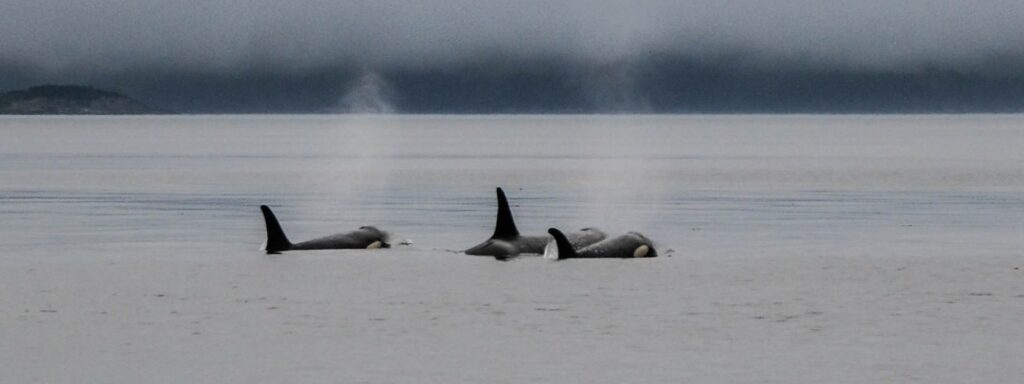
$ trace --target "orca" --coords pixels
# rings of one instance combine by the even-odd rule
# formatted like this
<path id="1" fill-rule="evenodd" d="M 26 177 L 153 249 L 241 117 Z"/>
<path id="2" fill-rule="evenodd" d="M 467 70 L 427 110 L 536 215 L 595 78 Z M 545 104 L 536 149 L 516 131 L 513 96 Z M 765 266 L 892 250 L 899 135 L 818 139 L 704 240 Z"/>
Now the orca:
<path id="1" fill-rule="evenodd" d="M 638 258 L 657 257 L 657 253 L 651 240 L 637 232 L 632 232 L 613 238 L 607 238 L 599 242 L 583 247 L 574 246 L 560 230 L 551 227 L 548 231 L 556 243 L 558 254 L 557 260 L 576 258 Z"/>
<path id="2" fill-rule="evenodd" d="M 498 205 L 497 219 L 494 233 L 489 239 L 464 251 L 466 255 L 491 256 L 500 259 L 504 259 L 524 254 L 543 254 L 546 246 L 551 240 L 551 236 L 547 235 L 533 236 L 527 236 L 521 235 L 516 226 L 506 197 L 503 191 L 499 186 L 496 190 Z M 577 247 L 583 247 L 603 240 L 607 236 L 601 231 L 594 228 L 584 228 L 577 232 L 570 233 L 567 238 L 570 243 Z"/>
<path id="3" fill-rule="evenodd" d="M 352 232 L 336 234 L 297 243 L 291 243 L 284 232 L 272 210 L 267 205 L 260 205 L 265 220 L 267 233 L 267 241 L 263 248 L 269 254 L 276 254 L 284 251 L 301 250 L 346 249 L 363 249 L 390 248 L 388 233 L 371 226 L 364 226 Z"/>

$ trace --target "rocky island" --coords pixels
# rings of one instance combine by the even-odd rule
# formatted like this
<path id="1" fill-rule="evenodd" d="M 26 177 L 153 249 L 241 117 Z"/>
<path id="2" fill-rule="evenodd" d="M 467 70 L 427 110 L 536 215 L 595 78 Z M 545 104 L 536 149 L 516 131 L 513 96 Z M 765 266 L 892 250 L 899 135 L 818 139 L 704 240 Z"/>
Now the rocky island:
<path id="1" fill-rule="evenodd" d="M 167 112 L 155 109 L 122 94 L 86 86 L 47 85 L 34 87 L 22 90 L 0 93 L 0 114 L 36 115 L 41 114 L 84 115 L 156 114 L 161 114 Z"/>

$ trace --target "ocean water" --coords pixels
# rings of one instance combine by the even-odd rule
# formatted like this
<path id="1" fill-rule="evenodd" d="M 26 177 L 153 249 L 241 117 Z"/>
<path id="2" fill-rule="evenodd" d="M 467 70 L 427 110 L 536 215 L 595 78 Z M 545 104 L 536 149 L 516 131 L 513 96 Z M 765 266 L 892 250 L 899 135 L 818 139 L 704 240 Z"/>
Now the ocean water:
<path id="1" fill-rule="evenodd" d="M 1022 276 L 1014 268 L 1024 255 L 1024 115 L 911 116 L 750 116 L 258 116 L 0 117 L 0 263 L 3 267 L 0 358 L 10 363 L 0 379 L 13 382 L 631 382 L 800 382 L 1003 381 L 1020 376 Z M 654 240 L 664 257 L 648 260 L 551 261 L 527 256 L 504 262 L 457 253 L 491 235 L 496 209 L 494 187 L 504 187 L 522 233 L 596 226 L 611 234 L 638 230 Z M 267 255 L 257 249 L 265 239 L 259 204 L 272 206 L 291 240 L 302 240 L 374 224 L 414 244 L 386 250 L 339 250 Z"/>
<path id="2" fill-rule="evenodd" d="M 931 242 L 942 252 L 1009 252 L 1021 246 L 1024 194 L 1024 117 L 1014 116 L 729 116 L 385 117 L 369 116 L 9 117 L 0 120 L 0 233 L 9 257 L 74 258 L 116 254 L 144 257 L 253 257 L 263 238 L 260 203 L 274 207 L 293 241 L 374 224 L 413 241 L 420 252 L 462 250 L 486 238 L 494 225 L 494 187 L 505 187 L 523 232 L 544 232 L 548 227 L 575 228 L 594 226 L 612 233 L 634 230 L 646 233 L 666 248 L 684 254 L 764 254 L 818 250 L 817 246 L 897 248 L 915 240 Z"/>

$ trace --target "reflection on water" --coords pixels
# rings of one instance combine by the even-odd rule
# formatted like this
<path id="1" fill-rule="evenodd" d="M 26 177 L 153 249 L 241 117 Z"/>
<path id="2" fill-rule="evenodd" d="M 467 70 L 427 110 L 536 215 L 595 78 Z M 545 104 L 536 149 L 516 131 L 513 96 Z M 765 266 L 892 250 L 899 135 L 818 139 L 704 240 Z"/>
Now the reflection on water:
<path id="1" fill-rule="evenodd" d="M 299 239 L 349 230 L 372 223 L 415 241 L 414 248 L 429 256 L 475 244 L 491 233 L 494 217 L 494 186 L 505 186 L 521 231 L 541 233 L 548 227 L 599 227 L 611 232 L 637 230 L 684 255 L 862 252 L 873 248 L 882 252 L 919 247 L 927 251 L 955 253 L 1013 253 L 1024 246 L 1024 137 L 1019 116 L 911 117 L 353 117 L 214 116 L 210 117 L 0 118 L 0 236 L 11 257 L 91 257 L 102 255 L 157 257 L 248 257 L 264 239 L 258 205 L 272 205 L 290 236 Z"/>

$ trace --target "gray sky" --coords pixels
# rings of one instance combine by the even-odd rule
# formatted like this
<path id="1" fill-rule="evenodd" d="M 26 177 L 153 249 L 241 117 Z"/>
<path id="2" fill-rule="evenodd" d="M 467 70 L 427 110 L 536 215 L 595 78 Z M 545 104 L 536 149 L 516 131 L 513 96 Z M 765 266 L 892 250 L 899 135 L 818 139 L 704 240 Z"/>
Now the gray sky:
<path id="1" fill-rule="evenodd" d="M 927 65 L 970 71 L 983 70 L 993 59 L 1024 63 L 1024 0 L 833 0 L 797 0 L 589 1 L 371 0 L 367 1 L 187 0 L 7 0 L 0 3 L 0 62 L 30 65 L 48 72 L 106 73 L 152 67 L 228 73 L 236 70 L 259 68 L 297 72 L 323 66 L 352 65 L 367 67 L 412 66 L 441 66 L 495 55 L 517 59 L 556 57 L 599 62 L 634 57 L 653 52 L 667 52 L 698 57 L 717 57 L 738 53 L 753 65 L 770 66 L 798 63 L 846 68 L 913 69 Z"/>

